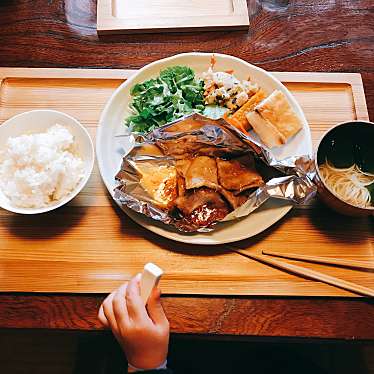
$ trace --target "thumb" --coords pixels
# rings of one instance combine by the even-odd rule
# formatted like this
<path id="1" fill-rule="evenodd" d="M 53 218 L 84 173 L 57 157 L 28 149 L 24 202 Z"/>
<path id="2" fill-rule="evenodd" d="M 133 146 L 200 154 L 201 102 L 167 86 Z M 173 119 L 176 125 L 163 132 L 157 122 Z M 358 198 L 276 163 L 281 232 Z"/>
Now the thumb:
<path id="1" fill-rule="evenodd" d="M 154 288 L 152 291 L 147 304 L 147 309 L 149 316 L 156 325 L 159 324 L 164 324 L 168 323 L 168 321 L 163 309 L 160 298 L 161 294 L 160 290 L 158 288 Z"/>

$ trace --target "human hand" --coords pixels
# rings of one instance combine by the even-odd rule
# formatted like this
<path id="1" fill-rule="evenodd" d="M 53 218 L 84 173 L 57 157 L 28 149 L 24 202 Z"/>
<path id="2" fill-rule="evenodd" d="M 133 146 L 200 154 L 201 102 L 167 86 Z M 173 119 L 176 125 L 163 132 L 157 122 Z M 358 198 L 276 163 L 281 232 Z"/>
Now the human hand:
<path id="1" fill-rule="evenodd" d="M 104 301 L 100 307 L 98 317 L 103 325 L 109 327 L 126 354 L 127 360 L 131 365 L 140 369 L 153 369 L 158 367 L 164 363 L 167 357 L 169 338 L 169 324 L 162 307 L 160 300 L 160 293 L 159 289 L 153 289 L 146 308 L 140 296 L 140 281 L 141 275 L 139 274 L 127 283 L 123 285 L 109 295 Z"/>

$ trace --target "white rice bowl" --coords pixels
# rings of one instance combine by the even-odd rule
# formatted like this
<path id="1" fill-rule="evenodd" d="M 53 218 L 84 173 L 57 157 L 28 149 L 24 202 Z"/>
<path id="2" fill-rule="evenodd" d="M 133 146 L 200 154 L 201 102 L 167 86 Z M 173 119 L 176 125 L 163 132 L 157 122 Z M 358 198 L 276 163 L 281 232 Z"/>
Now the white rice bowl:
<path id="1" fill-rule="evenodd" d="M 73 136 L 66 127 L 56 124 L 43 133 L 24 135 L 9 138 L 5 149 L 0 151 L 0 188 L 14 206 L 28 208 L 41 208 L 55 203 L 70 193 L 78 184 L 85 174 L 84 164 L 81 158 L 75 155 L 76 149 Z"/>
<path id="2" fill-rule="evenodd" d="M 35 110 L 14 116 L 0 125 L 0 207 L 20 214 L 35 214 L 49 211 L 63 205 L 74 198 L 85 186 L 93 169 L 94 159 L 93 145 L 87 130 L 76 120 L 72 117 L 60 112 L 52 110 Z"/>

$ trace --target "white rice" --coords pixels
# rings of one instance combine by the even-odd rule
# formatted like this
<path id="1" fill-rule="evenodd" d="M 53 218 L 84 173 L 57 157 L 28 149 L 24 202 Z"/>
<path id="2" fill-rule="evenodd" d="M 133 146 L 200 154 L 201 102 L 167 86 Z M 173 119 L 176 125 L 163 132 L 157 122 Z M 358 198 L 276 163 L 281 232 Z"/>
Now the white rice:
<path id="1" fill-rule="evenodd" d="M 81 158 L 76 156 L 76 147 L 74 143 L 74 137 L 66 127 L 56 124 L 43 133 L 24 135 L 9 138 L 4 149 L 0 149 L 0 187 L 2 191 L 10 200 L 13 206 L 28 208 L 41 208 L 54 204 L 68 195 L 78 184 L 84 176 L 84 163 Z"/>

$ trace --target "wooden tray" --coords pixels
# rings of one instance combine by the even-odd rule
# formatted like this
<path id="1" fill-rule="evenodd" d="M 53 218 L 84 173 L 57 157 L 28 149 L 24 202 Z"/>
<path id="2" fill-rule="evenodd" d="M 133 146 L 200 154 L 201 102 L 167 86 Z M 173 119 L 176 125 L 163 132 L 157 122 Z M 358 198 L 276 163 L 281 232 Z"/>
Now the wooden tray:
<path id="1" fill-rule="evenodd" d="M 200 30 L 210 31 L 217 30 L 248 30 L 249 26 L 249 18 L 247 4 L 247 0 L 206 0 L 202 1 L 194 0 L 139 0 L 135 1 L 131 0 L 97 0 L 97 31 L 99 35 L 110 34 L 126 34 L 182 31 L 186 32 Z"/>
<path id="2" fill-rule="evenodd" d="M 328 296 L 355 296 L 348 292 L 320 283 L 297 277 L 226 251 L 220 247 L 207 247 L 191 246 L 163 239 L 137 225 L 115 206 L 102 183 L 96 167 L 89 183 L 82 193 L 68 205 L 51 213 L 32 217 L 12 214 L 0 209 L 0 291 L 29 292 L 83 292 L 94 293 L 109 292 L 132 275 L 141 270 L 145 262 L 153 261 L 165 270 L 166 274 L 162 281 L 163 292 L 171 294 L 251 295 Z M 93 138 L 101 110 L 117 86 L 131 75 L 132 71 L 122 70 L 44 69 L 0 68 L 0 123 L 18 113 L 37 108 L 50 108 L 65 112 L 79 119 L 88 129 Z M 263 249 L 373 261 L 371 221 L 364 219 L 354 219 L 336 215 L 315 201 L 308 205 L 293 209 L 286 217 L 262 234 L 238 244 L 241 248 L 256 251 Z M 303 108 L 311 126 L 314 144 L 329 127 L 341 121 L 368 118 L 361 78 L 360 74 L 298 73 L 274 73 L 294 94 Z M 302 265 L 367 286 L 374 287 L 373 273 L 309 264 Z"/>

